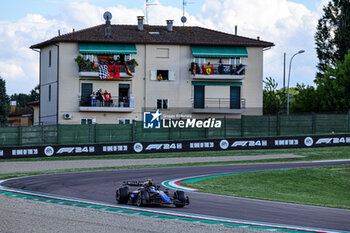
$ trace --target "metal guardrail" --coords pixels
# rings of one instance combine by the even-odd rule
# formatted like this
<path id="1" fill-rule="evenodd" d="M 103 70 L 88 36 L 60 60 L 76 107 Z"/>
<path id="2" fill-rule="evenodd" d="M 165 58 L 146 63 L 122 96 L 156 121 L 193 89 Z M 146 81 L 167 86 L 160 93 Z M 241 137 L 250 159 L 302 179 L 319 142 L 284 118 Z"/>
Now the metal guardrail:
<path id="1" fill-rule="evenodd" d="M 81 107 L 94 107 L 117 108 L 134 108 L 134 96 L 130 96 L 130 98 L 121 98 L 123 99 L 117 98 L 113 98 L 109 100 L 105 101 L 97 100 L 97 99 L 93 102 L 90 97 L 83 98 L 79 98 L 79 102 Z"/>

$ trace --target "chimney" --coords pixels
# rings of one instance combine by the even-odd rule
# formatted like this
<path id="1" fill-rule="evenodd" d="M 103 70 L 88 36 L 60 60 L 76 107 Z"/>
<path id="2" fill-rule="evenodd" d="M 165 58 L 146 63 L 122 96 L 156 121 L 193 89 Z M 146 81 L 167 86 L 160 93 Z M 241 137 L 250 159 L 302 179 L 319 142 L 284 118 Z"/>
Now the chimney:
<path id="1" fill-rule="evenodd" d="M 138 25 L 138 29 L 139 31 L 143 31 L 144 27 L 143 29 L 144 16 L 137 16 Z"/>
<path id="2" fill-rule="evenodd" d="M 58 36 L 60 36 L 60 29 L 58 29 Z"/>
<path id="3" fill-rule="evenodd" d="M 235 35 L 237 35 L 238 31 L 238 27 L 239 26 L 235 25 Z"/>
<path id="4" fill-rule="evenodd" d="M 167 31 L 169 32 L 173 31 L 173 20 L 166 20 L 167 26 Z"/>
<path id="5" fill-rule="evenodd" d="M 105 26 L 105 38 L 110 38 L 111 37 L 110 33 L 111 27 L 111 23 L 109 19 L 107 18 Z"/>
<path id="6" fill-rule="evenodd" d="M 16 111 L 16 101 L 10 101 L 10 112 L 12 113 Z"/>
<path id="7" fill-rule="evenodd" d="M 260 40 L 260 36 L 257 36 L 257 40 Z"/>
<path id="8" fill-rule="evenodd" d="M 73 27 L 72 32 L 75 32 L 75 28 L 74 29 Z"/>

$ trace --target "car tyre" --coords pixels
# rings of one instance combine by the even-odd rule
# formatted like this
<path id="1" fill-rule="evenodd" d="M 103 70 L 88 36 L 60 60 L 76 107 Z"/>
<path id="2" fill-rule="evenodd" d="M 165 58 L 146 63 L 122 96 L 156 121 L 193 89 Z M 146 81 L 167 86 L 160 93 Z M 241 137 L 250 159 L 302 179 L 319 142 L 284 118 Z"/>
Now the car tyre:
<path id="1" fill-rule="evenodd" d="M 149 193 L 146 191 L 141 191 L 137 197 L 136 202 L 137 206 L 141 207 L 146 205 L 149 200 Z"/>
<path id="2" fill-rule="evenodd" d="M 128 201 L 129 196 L 128 193 L 129 191 L 127 187 L 125 187 L 117 189 L 116 194 L 116 200 L 118 204 L 126 204 Z"/>
<path id="3" fill-rule="evenodd" d="M 178 190 L 177 191 L 176 190 L 174 194 L 174 198 L 176 198 L 179 202 L 175 204 L 174 204 L 177 208 L 181 208 L 185 206 L 186 202 L 186 199 L 184 191 L 180 191 Z"/>

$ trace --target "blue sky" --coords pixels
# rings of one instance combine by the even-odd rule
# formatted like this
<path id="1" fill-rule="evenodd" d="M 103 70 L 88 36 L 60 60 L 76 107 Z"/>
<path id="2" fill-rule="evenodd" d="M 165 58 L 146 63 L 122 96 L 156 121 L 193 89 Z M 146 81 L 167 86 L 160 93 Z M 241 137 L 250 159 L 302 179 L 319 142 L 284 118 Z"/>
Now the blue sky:
<path id="1" fill-rule="evenodd" d="M 238 24 L 238 35 L 254 38 L 259 37 L 264 41 L 274 42 L 276 46 L 269 50 L 264 52 L 264 77 L 271 76 L 282 86 L 283 52 L 287 52 L 287 63 L 293 54 L 301 49 L 307 50 L 305 54 L 299 55 L 294 59 L 291 80 L 291 86 L 295 86 L 297 82 L 312 85 L 315 76 L 317 59 L 315 51 L 314 36 L 317 21 L 322 13 L 322 6 L 330 0 L 221 0 L 217 1 L 209 0 L 188 0 L 185 9 L 188 20 L 187 26 L 199 26 L 222 31 L 229 33 L 234 33 L 234 26 Z M 38 83 L 39 71 L 39 58 L 37 53 L 29 49 L 31 45 L 41 42 L 56 36 L 58 28 L 63 33 L 71 32 L 73 28 L 77 30 L 103 23 L 103 13 L 107 10 L 113 13 L 112 24 L 136 24 L 136 16 L 145 14 L 145 0 L 17 0 L 15 1 L 3 1 L 0 10 L 0 76 L 6 80 L 7 94 L 20 93 L 28 93 Z M 180 19 L 182 15 L 182 0 L 149 0 L 149 3 L 157 4 L 149 7 L 149 23 L 165 25 L 165 19 L 174 19 L 174 25 L 181 25 Z"/>

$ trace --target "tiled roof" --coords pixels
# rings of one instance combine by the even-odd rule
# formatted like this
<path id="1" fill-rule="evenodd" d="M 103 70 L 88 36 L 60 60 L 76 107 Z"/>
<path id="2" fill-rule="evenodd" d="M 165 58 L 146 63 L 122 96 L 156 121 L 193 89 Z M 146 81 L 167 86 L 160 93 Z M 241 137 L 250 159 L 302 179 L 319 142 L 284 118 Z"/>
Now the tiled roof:
<path id="1" fill-rule="evenodd" d="M 137 28 L 137 25 L 111 25 L 111 38 L 105 38 L 105 24 L 100 25 L 77 31 L 58 36 L 46 41 L 31 46 L 31 48 L 40 48 L 59 42 L 77 42 L 100 43 L 113 43 L 156 44 L 166 44 L 189 45 L 209 45 L 259 47 L 270 47 L 275 45 L 273 43 L 226 33 L 199 27 L 186 27 L 188 26 L 180 27 L 174 26 L 173 31 L 169 32 L 166 26 L 160 26 L 144 25 L 144 30 L 140 32 Z"/>
<path id="2" fill-rule="evenodd" d="M 33 113 L 33 109 L 29 107 L 26 106 L 26 107 L 20 109 L 16 111 L 9 114 L 9 117 L 17 116 L 21 116 L 26 115 L 24 116 L 32 115 Z"/>

